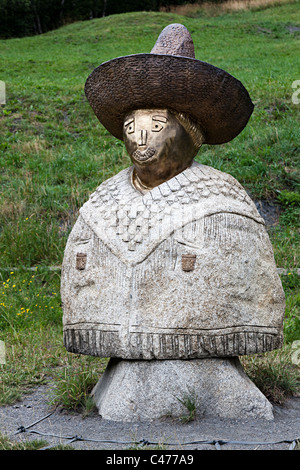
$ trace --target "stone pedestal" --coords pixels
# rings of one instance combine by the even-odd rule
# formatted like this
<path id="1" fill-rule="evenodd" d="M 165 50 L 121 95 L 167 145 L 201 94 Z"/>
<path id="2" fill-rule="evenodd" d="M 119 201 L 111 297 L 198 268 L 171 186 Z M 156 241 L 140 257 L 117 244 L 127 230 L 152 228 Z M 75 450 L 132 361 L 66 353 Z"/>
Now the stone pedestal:
<path id="1" fill-rule="evenodd" d="M 168 360 L 156 361 L 111 359 L 105 372 L 93 390 L 92 394 L 100 415 L 104 419 L 125 422 L 154 420 L 167 416 L 178 418 L 188 415 L 189 411 L 184 404 L 187 398 L 196 408 L 196 416 L 218 416 L 222 418 L 249 419 L 260 419 L 273 420 L 272 405 L 248 377 L 243 370 L 238 358 L 225 359 L 221 358 L 208 358 L 189 360 Z"/>

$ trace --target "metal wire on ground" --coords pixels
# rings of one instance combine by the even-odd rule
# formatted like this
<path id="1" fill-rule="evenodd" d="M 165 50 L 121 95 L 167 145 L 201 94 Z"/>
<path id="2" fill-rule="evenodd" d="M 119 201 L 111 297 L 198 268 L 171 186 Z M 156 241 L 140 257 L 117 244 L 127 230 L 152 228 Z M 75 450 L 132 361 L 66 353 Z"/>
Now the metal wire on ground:
<path id="1" fill-rule="evenodd" d="M 161 446 L 163 442 L 152 442 L 145 439 L 138 441 L 103 440 L 93 439 L 77 435 L 69 436 L 65 436 L 42 432 L 29 429 L 52 415 L 57 410 L 55 410 L 26 427 L 20 425 L 14 435 L 21 433 L 27 433 L 36 434 L 45 437 L 51 437 L 67 440 L 69 444 L 78 441 L 93 442 L 105 444 L 113 444 L 144 447 L 149 446 Z M 231 445 L 248 446 L 259 446 L 283 444 L 289 444 L 287 451 L 288 450 L 294 450 L 300 441 L 300 435 L 291 440 L 271 441 L 262 442 L 252 441 L 248 441 L 214 440 L 201 440 L 186 442 L 181 442 L 179 446 L 196 445 L 210 445 L 214 446 L 216 450 L 221 450 L 222 446 L 227 444 Z M 165 442 L 164 441 L 163 446 L 178 446 L 179 443 Z M 56 447 L 58 444 L 53 444 L 42 448 L 39 450 L 47 450 Z"/>

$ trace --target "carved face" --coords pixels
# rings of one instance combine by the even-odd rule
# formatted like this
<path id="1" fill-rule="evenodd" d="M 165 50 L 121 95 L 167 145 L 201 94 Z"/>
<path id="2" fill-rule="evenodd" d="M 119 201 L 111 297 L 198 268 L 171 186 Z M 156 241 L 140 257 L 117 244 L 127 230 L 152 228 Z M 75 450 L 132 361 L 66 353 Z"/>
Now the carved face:
<path id="1" fill-rule="evenodd" d="M 153 110 L 137 110 L 130 113 L 125 117 L 123 132 L 124 142 L 129 155 L 136 167 L 148 166 L 152 164 L 169 167 L 176 167 L 187 166 L 194 156 L 194 147 L 190 136 L 172 113 L 167 110 L 151 109 Z"/>

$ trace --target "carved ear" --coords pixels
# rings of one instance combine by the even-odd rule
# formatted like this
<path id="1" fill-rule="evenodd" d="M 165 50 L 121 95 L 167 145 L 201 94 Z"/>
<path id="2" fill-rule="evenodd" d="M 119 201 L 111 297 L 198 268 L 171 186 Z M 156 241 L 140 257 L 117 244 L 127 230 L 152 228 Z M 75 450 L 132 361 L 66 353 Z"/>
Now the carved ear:
<path id="1" fill-rule="evenodd" d="M 85 253 L 77 253 L 76 256 L 76 269 L 80 270 L 84 270 L 86 266 L 87 256 L 87 254 Z"/>

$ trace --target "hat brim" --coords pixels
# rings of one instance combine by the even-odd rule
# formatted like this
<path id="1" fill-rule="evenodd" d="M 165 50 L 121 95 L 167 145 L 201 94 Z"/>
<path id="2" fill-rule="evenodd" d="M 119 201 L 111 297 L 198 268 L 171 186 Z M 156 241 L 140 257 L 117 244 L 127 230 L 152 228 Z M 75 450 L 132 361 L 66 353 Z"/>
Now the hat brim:
<path id="1" fill-rule="evenodd" d="M 238 135 L 245 127 L 252 113 L 254 106 L 247 91 L 241 82 L 225 71 L 207 63 L 192 58 L 177 56 L 146 53 L 120 57 L 101 64 L 89 76 L 85 85 L 85 92 L 88 100 L 98 119 L 109 132 L 118 139 L 123 140 L 123 122 L 127 113 L 136 109 L 171 109 L 188 114 L 199 123 L 205 135 L 205 144 L 222 144 L 230 141 Z"/>

